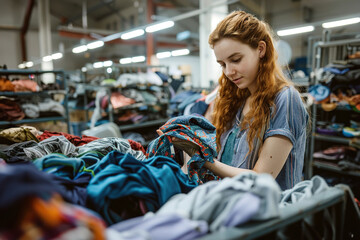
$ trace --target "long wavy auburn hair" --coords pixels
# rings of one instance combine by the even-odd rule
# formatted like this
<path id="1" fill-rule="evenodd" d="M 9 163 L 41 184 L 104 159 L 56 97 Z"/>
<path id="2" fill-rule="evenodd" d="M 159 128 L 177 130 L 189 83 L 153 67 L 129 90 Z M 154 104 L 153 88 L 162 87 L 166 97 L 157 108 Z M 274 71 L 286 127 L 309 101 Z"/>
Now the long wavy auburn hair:
<path id="1" fill-rule="evenodd" d="M 253 96 L 253 100 L 248 113 L 241 123 L 241 129 L 248 129 L 247 141 L 249 145 L 249 150 L 248 155 L 253 149 L 253 142 L 254 138 L 258 138 L 262 147 L 262 140 L 261 131 L 263 126 L 268 123 L 270 112 L 270 107 L 274 105 L 274 100 L 278 92 L 285 86 L 293 85 L 285 76 L 277 62 L 277 54 L 273 42 L 271 29 L 265 22 L 261 21 L 254 16 L 243 11 L 234 11 L 219 23 L 216 28 L 209 36 L 209 43 L 212 49 L 221 39 L 227 38 L 239 41 L 256 50 L 260 41 L 266 42 L 266 51 L 264 56 L 259 60 L 258 73 L 256 80 L 257 89 Z M 230 128 L 238 110 L 250 95 L 249 89 L 240 89 L 228 79 L 223 72 L 219 80 L 219 85 L 218 96 L 215 102 L 213 116 L 212 115 L 213 123 L 216 128 L 217 150 L 219 151 L 221 147 L 220 142 L 220 136 Z"/>

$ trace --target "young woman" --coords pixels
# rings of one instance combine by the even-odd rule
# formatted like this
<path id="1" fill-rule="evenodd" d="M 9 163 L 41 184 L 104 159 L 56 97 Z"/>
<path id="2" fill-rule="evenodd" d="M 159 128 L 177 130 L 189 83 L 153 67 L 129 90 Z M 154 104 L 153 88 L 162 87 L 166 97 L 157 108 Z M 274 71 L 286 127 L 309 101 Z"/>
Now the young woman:
<path id="1" fill-rule="evenodd" d="M 212 121 L 216 128 L 216 134 L 218 153 L 218 159 L 214 163 L 206 162 L 204 166 L 220 177 L 231 177 L 246 171 L 271 174 L 283 190 L 291 188 L 301 180 L 304 161 L 307 125 L 309 117 L 299 93 L 285 76 L 277 62 L 277 56 L 274 46 L 269 26 L 252 15 L 243 11 L 235 11 L 230 14 L 218 24 L 216 28 L 209 37 L 209 42 L 223 71 L 222 75 L 219 79 L 219 88 L 212 117 Z M 173 138 L 174 144 L 182 141 Z M 163 134 L 159 129 L 158 135 Z"/>
<path id="2" fill-rule="evenodd" d="M 218 160 L 213 163 L 207 162 L 204 166 L 220 177 L 231 177 L 245 171 L 253 171 L 259 173 L 269 173 L 275 178 L 283 190 L 292 187 L 301 180 L 304 160 L 308 115 L 299 93 L 285 76 L 277 63 L 277 56 L 269 26 L 252 15 L 243 11 L 235 11 L 230 14 L 218 24 L 216 28 L 209 37 L 209 44 L 213 48 L 216 58 L 222 69 L 222 75 L 219 80 L 219 89 L 213 112 L 212 121 L 216 128 L 217 145 L 219 153 Z"/>

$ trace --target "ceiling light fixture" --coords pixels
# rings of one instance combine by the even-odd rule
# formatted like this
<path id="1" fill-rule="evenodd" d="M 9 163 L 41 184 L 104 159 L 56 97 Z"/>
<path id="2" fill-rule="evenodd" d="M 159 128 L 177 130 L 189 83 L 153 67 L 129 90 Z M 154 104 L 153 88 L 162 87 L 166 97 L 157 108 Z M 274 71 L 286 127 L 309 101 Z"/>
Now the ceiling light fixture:
<path id="1" fill-rule="evenodd" d="M 104 43 L 103 41 L 96 41 L 94 42 L 89 43 L 85 46 L 89 49 L 93 49 L 101 47 L 105 44 Z"/>
<path id="2" fill-rule="evenodd" d="M 171 52 L 167 51 L 165 52 L 160 52 L 156 54 L 156 57 L 159 59 L 171 57 Z"/>
<path id="3" fill-rule="evenodd" d="M 86 51 L 87 51 L 87 46 L 86 45 L 83 45 L 76 47 L 72 49 L 72 52 L 75 53 L 80 53 Z"/>
<path id="4" fill-rule="evenodd" d="M 104 67 L 109 67 L 113 65 L 113 62 L 110 60 L 106 61 L 104 61 L 103 64 Z"/>
<path id="5" fill-rule="evenodd" d="M 121 39 L 125 40 L 134 38 L 139 36 L 144 35 L 145 31 L 142 29 L 138 29 L 136 30 L 135 30 L 125 33 L 121 35 Z"/>
<path id="6" fill-rule="evenodd" d="M 131 58 L 131 62 L 135 63 L 140 62 L 144 62 L 146 58 L 144 57 L 146 56 L 136 56 Z"/>
<path id="7" fill-rule="evenodd" d="M 341 20 L 328 22 L 323 23 L 322 26 L 324 28 L 332 28 L 346 25 L 355 24 L 360 22 L 360 17 L 357 17 L 353 18 L 345 19 Z"/>
<path id="8" fill-rule="evenodd" d="M 158 31 L 169 28 L 174 26 L 174 21 L 166 21 L 164 22 L 152 25 L 149 26 L 145 28 L 145 31 L 150 33 Z"/>
<path id="9" fill-rule="evenodd" d="M 277 35 L 280 36 L 284 36 L 298 34 L 308 32 L 314 31 L 314 26 L 310 25 L 308 26 L 300 27 L 288 29 L 282 30 L 277 31 Z"/>
<path id="10" fill-rule="evenodd" d="M 103 67 L 103 62 L 96 62 L 94 63 L 93 64 L 94 69 L 95 68 L 99 68 Z"/>
<path id="11" fill-rule="evenodd" d="M 33 66 L 35 64 L 31 61 L 29 61 L 25 63 L 25 67 L 29 67 L 28 68 Z"/>
<path id="12" fill-rule="evenodd" d="M 52 59 L 51 55 L 47 55 L 49 56 L 45 56 L 41 59 L 45 62 L 48 62 L 52 60 Z"/>
<path id="13" fill-rule="evenodd" d="M 177 56 L 188 55 L 190 53 L 189 49 L 178 49 L 180 50 L 175 50 L 171 52 L 172 57 L 173 56 Z"/>
<path id="14" fill-rule="evenodd" d="M 60 53 L 55 53 L 51 55 L 51 58 L 55 60 L 58 59 L 62 58 L 63 56 L 63 54 L 59 52 Z"/>
<path id="15" fill-rule="evenodd" d="M 128 64 L 132 62 L 131 59 L 132 58 L 123 58 L 119 60 L 119 63 L 122 64 Z"/>

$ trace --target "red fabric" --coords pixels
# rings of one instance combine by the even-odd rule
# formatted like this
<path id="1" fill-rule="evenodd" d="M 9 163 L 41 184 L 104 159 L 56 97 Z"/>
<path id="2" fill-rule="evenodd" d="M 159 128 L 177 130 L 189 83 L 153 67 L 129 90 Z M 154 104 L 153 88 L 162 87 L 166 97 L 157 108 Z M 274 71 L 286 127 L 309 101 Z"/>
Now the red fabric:
<path id="1" fill-rule="evenodd" d="M 66 137 L 66 139 L 67 139 L 76 146 L 81 146 L 100 138 L 90 136 L 82 135 L 82 137 L 77 136 L 66 133 L 60 132 L 55 132 L 47 131 L 45 130 L 42 135 L 41 135 L 37 137 L 40 141 L 44 140 L 53 136 L 60 136 L 62 135 Z"/>
<path id="2" fill-rule="evenodd" d="M 14 121 L 21 120 L 25 117 L 25 113 L 22 110 L 19 104 L 14 101 L 10 100 L 11 99 L 3 98 L 5 99 L 0 99 L 0 121 Z"/>
<path id="3" fill-rule="evenodd" d="M 144 148 L 140 143 L 130 139 L 128 139 L 128 140 L 130 144 L 132 149 L 135 150 L 141 150 L 145 155 L 146 153 L 146 152 Z"/>
<path id="4" fill-rule="evenodd" d="M 92 141 L 99 139 L 100 138 L 90 136 L 82 135 L 82 137 L 77 136 L 61 132 L 53 132 L 45 130 L 40 136 L 38 136 L 36 137 L 40 140 L 38 141 L 42 141 L 53 136 L 60 136 L 62 135 L 66 137 L 66 139 L 67 139 L 76 146 L 81 146 L 86 144 Z M 139 151 L 139 150 L 146 154 L 146 152 L 143 146 L 139 143 L 130 139 L 127 139 L 130 144 L 131 148 L 134 150 Z"/>

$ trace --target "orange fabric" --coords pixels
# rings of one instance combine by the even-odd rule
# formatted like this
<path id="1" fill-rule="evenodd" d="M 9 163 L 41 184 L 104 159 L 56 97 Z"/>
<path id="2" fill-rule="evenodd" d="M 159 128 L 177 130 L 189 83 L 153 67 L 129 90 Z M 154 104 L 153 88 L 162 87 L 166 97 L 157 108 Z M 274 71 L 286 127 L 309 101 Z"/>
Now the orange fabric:
<path id="1" fill-rule="evenodd" d="M 6 79 L 0 78 L 0 91 L 13 91 L 11 92 L 15 91 L 15 87 L 10 80 Z"/>
<path id="2" fill-rule="evenodd" d="M 16 233 L 20 240 L 43 239 L 50 236 L 46 233 L 61 234 L 63 230 L 65 232 L 73 227 L 78 221 L 78 225 L 86 227 L 92 232 L 94 239 L 101 240 L 105 239 L 105 232 L 106 226 L 102 219 L 98 218 L 83 211 L 78 210 L 68 203 L 64 202 L 60 195 L 54 194 L 50 199 L 46 200 L 36 197 L 30 199 L 29 205 L 26 211 L 24 212 L 19 224 L 19 228 Z"/>

